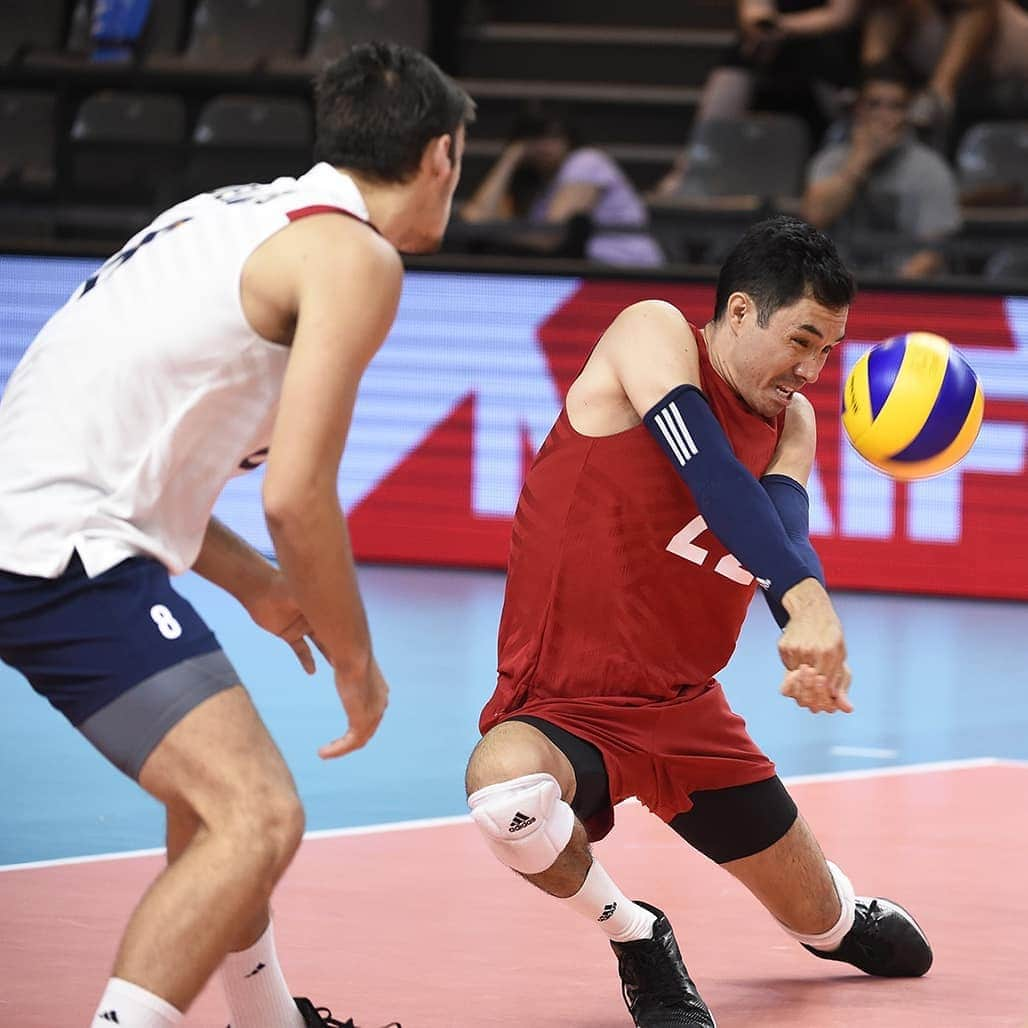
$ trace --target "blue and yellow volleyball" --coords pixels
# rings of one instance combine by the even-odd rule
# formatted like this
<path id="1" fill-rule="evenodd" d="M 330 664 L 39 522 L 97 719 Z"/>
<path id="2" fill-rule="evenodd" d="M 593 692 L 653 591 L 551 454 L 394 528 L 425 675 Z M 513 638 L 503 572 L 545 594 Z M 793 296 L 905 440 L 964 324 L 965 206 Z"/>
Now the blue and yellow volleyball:
<path id="1" fill-rule="evenodd" d="M 915 480 L 941 474 L 957 464 L 970 450 L 981 428 L 985 400 L 978 377 L 963 357 L 946 339 L 928 332 L 911 332 L 876 345 L 860 358 L 849 373 L 844 387 L 842 421 L 852 445 L 865 460 L 891 477 L 902 480 Z"/>

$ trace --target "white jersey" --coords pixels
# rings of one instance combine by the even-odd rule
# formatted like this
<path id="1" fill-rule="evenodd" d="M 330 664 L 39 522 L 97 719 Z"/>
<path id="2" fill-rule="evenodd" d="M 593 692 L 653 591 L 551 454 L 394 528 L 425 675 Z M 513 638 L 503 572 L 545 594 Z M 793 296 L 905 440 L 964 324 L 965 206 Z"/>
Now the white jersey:
<path id="1" fill-rule="evenodd" d="M 280 178 L 271 183 L 237 186 L 194 197 L 164 212 L 87 280 L 45 325 L 12 374 L 0 404 L 0 570 L 53 578 L 62 573 L 76 550 L 90 578 L 132 555 L 151 555 L 177 575 L 194 564 L 217 496 L 228 479 L 262 463 L 267 453 L 290 349 L 259 337 L 246 320 L 239 297 L 244 262 L 264 240 L 303 215 L 336 209 L 367 221 L 368 210 L 353 180 L 323 162 L 298 179 Z"/>

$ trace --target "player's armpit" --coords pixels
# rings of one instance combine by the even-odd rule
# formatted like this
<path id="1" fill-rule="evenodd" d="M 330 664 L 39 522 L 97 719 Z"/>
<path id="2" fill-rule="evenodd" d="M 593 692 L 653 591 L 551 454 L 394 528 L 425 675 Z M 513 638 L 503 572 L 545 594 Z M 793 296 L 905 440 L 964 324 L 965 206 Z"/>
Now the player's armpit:
<path id="1" fill-rule="evenodd" d="M 682 385 L 700 386 L 700 368 L 697 344 L 689 325 L 678 309 L 665 301 L 645 300 L 631 305 L 619 314 L 597 344 L 597 354 L 641 420 L 670 391 Z"/>

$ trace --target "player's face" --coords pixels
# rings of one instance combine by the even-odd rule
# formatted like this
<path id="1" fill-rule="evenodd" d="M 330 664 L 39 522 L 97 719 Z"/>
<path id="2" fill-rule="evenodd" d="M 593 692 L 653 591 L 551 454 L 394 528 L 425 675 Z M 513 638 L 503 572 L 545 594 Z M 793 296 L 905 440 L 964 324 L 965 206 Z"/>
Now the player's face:
<path id="1" fill-rule="evenodd" d="M 830 354 L 845 335 L 848 308 L 830 310 L 811 298 L 805 298 L 772 313 L 765 327 L 758 325 L 755 308 L 748 311 L 741 321 L 734 373 L 736 390 L 751 408 L 766 417 L 775 417 L 785 409 L 794 393 L 816 382 Z"/>
<path id="2" fill-rule="evenodd" d="M 465 141 L 465 129 L 462 124 L 453 135 L 442 139 L 450 141 L 420 172 L 421 180 L 414 222 L 411 226 L 407 238 L 403 240 L 400 249 L 407 253 L 431 253 L 439 248 L 446 230 L 451 211 L 453 197 L 460 178 Z"/>

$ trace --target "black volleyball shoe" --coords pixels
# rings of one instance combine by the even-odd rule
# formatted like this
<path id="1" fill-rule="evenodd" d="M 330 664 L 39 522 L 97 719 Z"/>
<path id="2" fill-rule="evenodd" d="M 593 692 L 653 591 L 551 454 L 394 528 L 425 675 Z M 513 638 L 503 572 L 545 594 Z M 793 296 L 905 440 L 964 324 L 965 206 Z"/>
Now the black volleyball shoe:
<path id="1" fill-rule="evenodd" d="M 670 923 L 662 911 L 644 902 L 635 902 L 656 915 L 652 938 L 622 943 L 611 941 L 612 948 L 617 956 L 624 1000 L 637 1028 L 716 1028 L 716 1022 L 688 974 Z"/>
<path id="2" fill-rule="evenodd" d="M 311 1001 L 305 997 L 294 997 L 294 1001 L 304 1020 L 304 1028 L 355 1028 L 353 1020 L 349 1018 L 344 1022 L 334 1018 L 330 1010 L 323 1007 L 315 1007 Z M 384 1028 L 402 1028 L 398 1022 L 394 1022 Z"/>
<path id="3" fill-rule="evenodd" d="M 889 900 L 880 898 L 857 897 L 854 924 L 837 949 L 830 952 L 815 949 L 804 944 L 804 948 L 819 958 L 847 962 L 870 975 L 889 977 L 915 977 L 924 975 L 931 967 L 933 956 L 931 948 L 925 935 L 913 917 L 904 908 Z"/>

